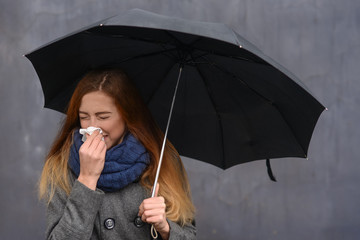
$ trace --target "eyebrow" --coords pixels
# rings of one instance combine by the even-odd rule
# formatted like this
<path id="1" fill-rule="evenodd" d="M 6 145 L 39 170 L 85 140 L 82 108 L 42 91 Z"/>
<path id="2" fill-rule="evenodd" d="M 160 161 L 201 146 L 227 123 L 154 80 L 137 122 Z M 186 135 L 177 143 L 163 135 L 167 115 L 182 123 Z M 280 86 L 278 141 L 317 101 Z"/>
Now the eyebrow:
<path id="1" fill-rule="evenodd" d="M 112 112 L 102 111 L 104 112 L 96 112 L 95 115 L 110 114 L 112 114 Z M 87 112 L 79 111 L 79 114 L 89 114 Z"/>

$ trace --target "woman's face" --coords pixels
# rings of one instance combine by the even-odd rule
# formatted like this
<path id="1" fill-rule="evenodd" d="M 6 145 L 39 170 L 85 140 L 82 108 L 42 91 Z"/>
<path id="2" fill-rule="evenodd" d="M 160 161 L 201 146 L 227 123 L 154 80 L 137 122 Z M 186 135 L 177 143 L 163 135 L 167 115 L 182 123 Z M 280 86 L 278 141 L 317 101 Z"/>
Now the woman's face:
<path id="1" fill-rule="evenodd" d="M 101 91 L 96 91 L 84 95 L 81 102 L 79 110 L 79 116 L 81 128 L 87 128 L 91 126 L 101 128 L 103 131 L 103 135 L 105 143 L 108 149 L 122 142 L 124 136 L 125 130 L 125 123 L 117 108 L 115 104 L 115 100 L 111 97 Z"/>

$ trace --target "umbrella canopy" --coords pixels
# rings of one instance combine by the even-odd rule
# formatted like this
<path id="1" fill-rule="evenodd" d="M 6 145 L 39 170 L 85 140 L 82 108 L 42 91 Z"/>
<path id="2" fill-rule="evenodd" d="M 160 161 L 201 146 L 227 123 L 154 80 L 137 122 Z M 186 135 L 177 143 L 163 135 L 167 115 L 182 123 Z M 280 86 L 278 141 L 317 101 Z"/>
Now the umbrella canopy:
<path id="1" fill-rule="evenodd" d="M 190 21 L 156 14 L 136 9 L 99 22 L 48 44 L 26 55 L 33 65 L 40 79 L 45 98 L 45 107 L 63 112 L 77 83 L 85 73 L 92 69 L 106 66 L 118 67 L 124 70 L 135 83 L 160 127 L 165 129 L 180 66 L 182 72 L 168 136 L 181 155 L 204 161 L 224 169 L 242 163 L 254 160 L 287 157 L 306 157 L 310 140 L 317 121 L 324 108 L 297 78 L 283 67 L 265 55 L 257 48 L 231 29 L 222 24 Z"/>

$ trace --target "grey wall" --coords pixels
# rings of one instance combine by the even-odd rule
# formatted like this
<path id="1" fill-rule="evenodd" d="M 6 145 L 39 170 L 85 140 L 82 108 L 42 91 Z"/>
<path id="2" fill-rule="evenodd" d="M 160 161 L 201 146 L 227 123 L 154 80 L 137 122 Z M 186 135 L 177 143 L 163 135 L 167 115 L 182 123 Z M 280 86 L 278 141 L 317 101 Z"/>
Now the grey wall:
<path id="1" fill-rule="evenodd" d="M 278 179 L 278 183 L 269 182 L 266 172 L 265 163 L 261 161 L 240 165 L 224 171 L 209 165 L 185 158 L 184 160 L 190 179 L 197 212 L 198 239 L 327 239 L 360 239 L 360 189 L 358 185 L 360 178 L 359 150 L 360 134 L 359 122 L 360 84 L 360 2 L 356 0 L 190 0 L 118 0 L 54 0 L 12 1 L 0 0 L 0 190 L 0 239 L 43 239 L 45 224 L 44 205 L 37 200 L 36 185 L 41 171 L 43 160 L 63 116 L 51 110 L 43 109 L 43 98 L 39 81 L 30 63 L 21 55 L 54 39 L 93 22 L 135 7 L 163 14 L 196 20 L 226 23 L 302 79 L 320 101 L 329 108 L 321 117 L 315 130 L 309 152 L 309 160 L 297 159 L 281 159 L 273 161 L 273 169 Z"/>

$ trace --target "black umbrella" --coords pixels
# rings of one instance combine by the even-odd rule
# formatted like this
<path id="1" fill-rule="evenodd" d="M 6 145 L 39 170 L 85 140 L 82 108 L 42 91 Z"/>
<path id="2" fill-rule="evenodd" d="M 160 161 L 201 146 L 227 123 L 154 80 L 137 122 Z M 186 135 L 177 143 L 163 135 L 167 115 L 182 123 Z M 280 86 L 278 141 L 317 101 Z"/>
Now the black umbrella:
<path id="1" fill-rule="evenodd" d="M 299 157 L 306 158 L 309 144 L 316 123 L 324 108 L 297 78 L 283 67 L 265 55 L 253 45 L 229 28 L 221 24 L 189 21 L 177 18 L 163 16 L 136 9 L 120 15 L 106 19 L 48 44 L 26 55 L 33 65 L 40 79 L 45 98 L 45 107 L 60 111 L 64 111 L 74 88 L 81 77 L 91 69 L 106 66 L 121 67 L 136 84 L 161 128 L 166 128 L 169 113 L 175 87 L 180 78 L 168 137 L 178 150 L 181 155 L 204 161 L 225 169 L 238 164 L 254 160 L 287 157 Z"/>

